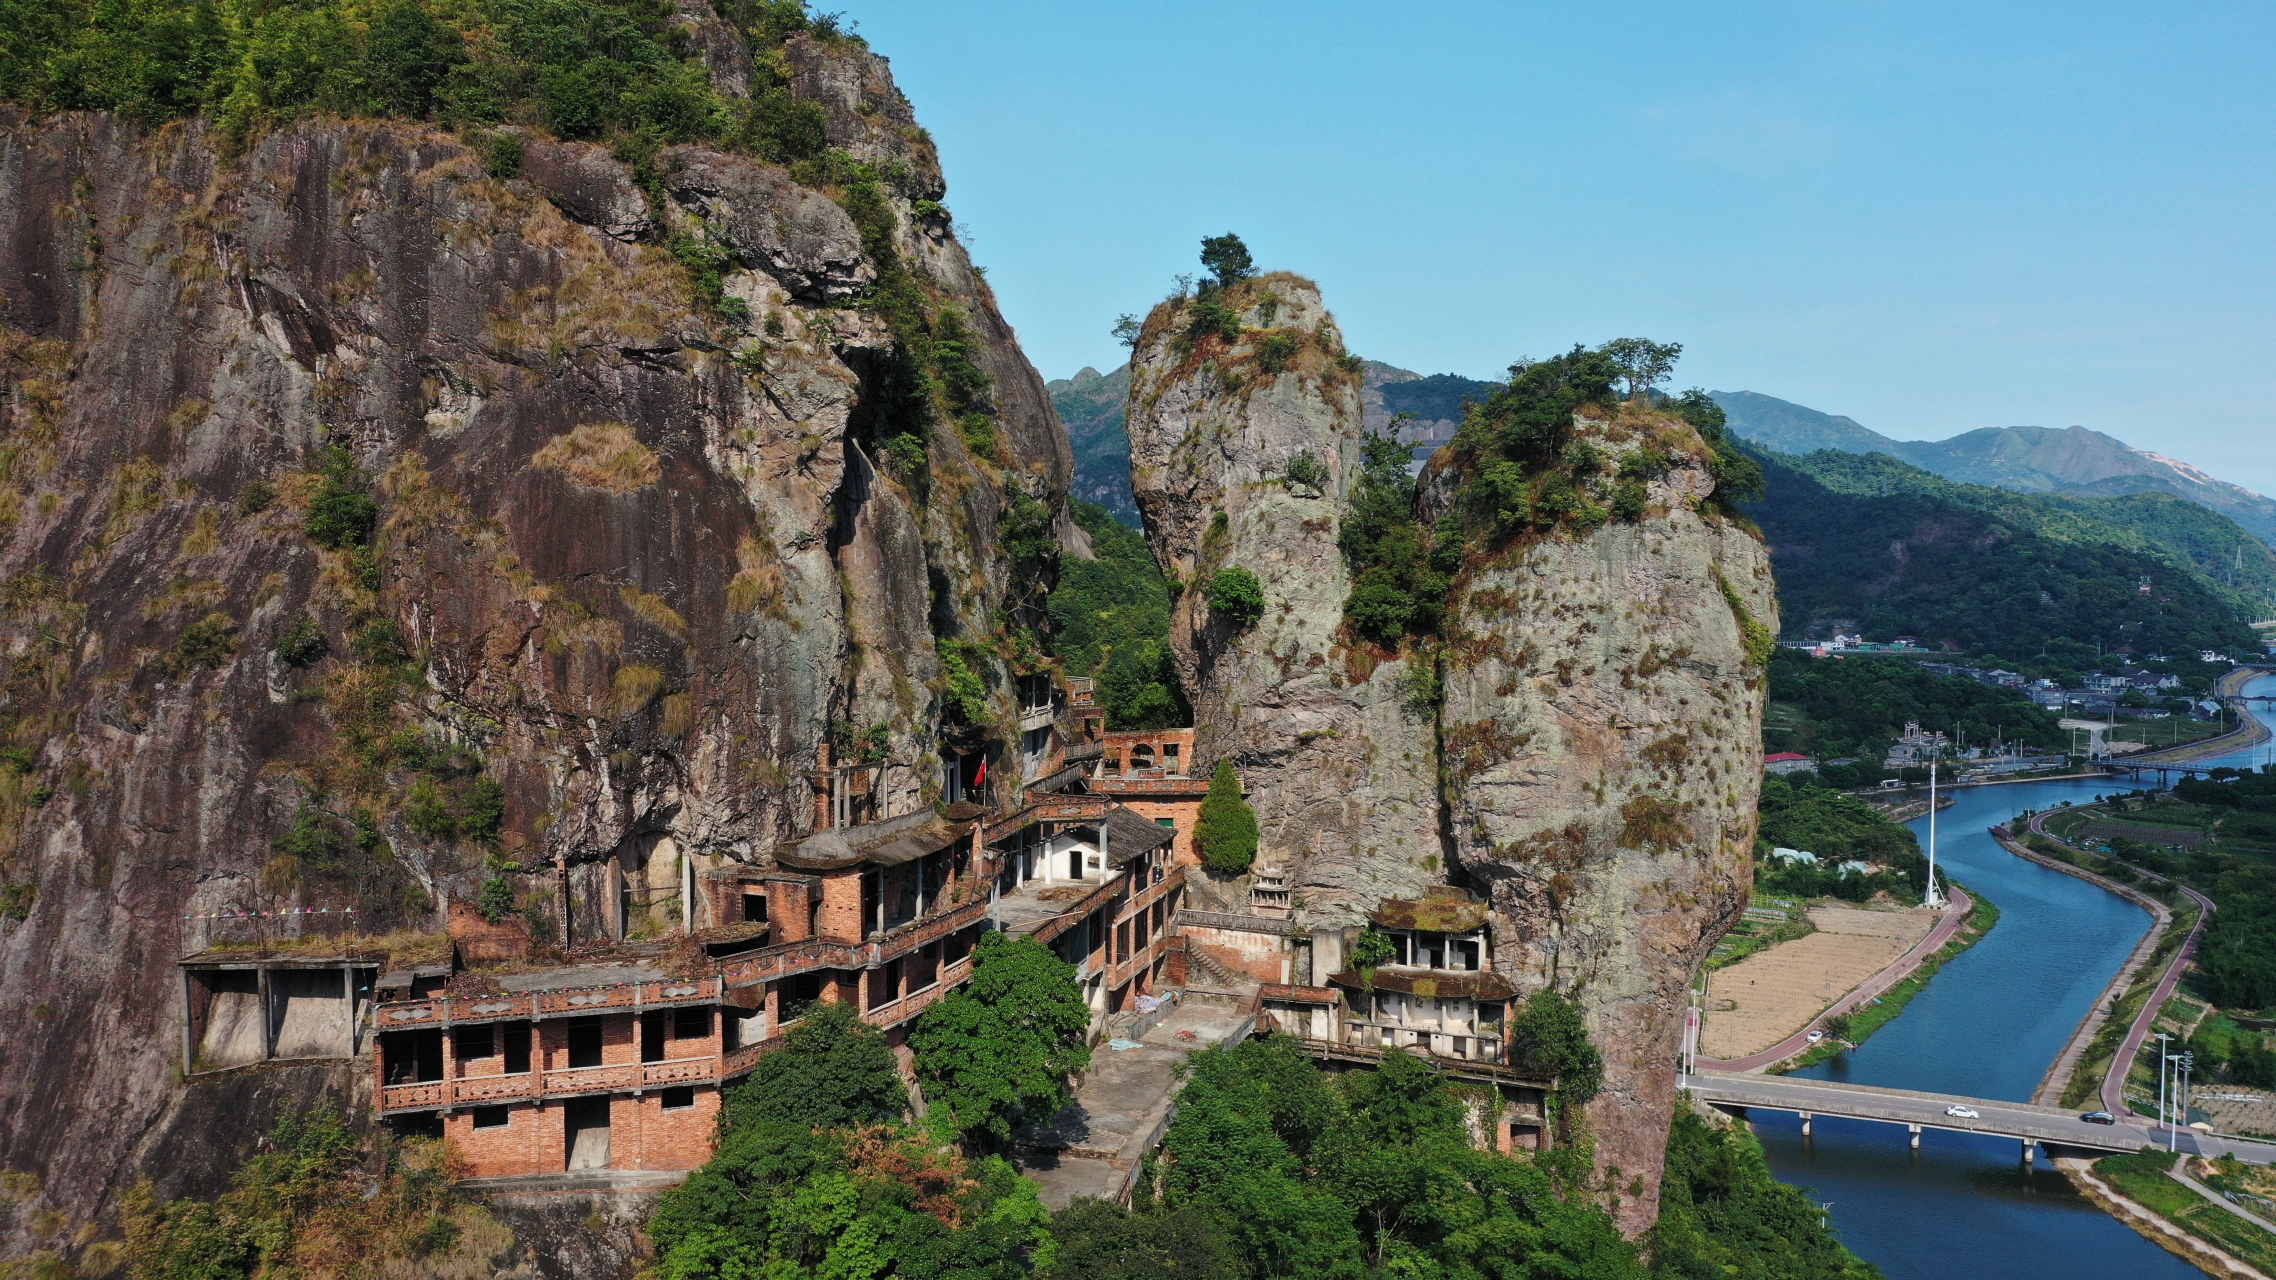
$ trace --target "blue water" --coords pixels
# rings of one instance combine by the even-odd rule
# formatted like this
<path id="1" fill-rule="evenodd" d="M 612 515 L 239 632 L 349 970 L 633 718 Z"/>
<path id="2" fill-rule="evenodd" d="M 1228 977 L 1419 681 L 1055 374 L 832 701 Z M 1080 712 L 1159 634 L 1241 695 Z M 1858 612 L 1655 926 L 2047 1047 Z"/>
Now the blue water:
<path id="1" fill-rule="evenodd" d="M 1981 889 L 2003 911 L 1999 924 L 1985 939 L 1947 964 L 1903 1012 L 1859 1048 L 1796 1075 L 2007 1100 L 2029 1100 L 2056 1055 L 2150 923 L 2148 913 L 2087 883 L 2007 854 L 1985 830 L 2027 808 L 2042 809 L 2137 784 L 2094 780 L 1961 789 L 1956 804 L 1938 814 L 1940 867 L 1965 885 Z M 1848 1246 L 1896 1280 L 1966 1276 L 2184 1278 L 2203 1274 L 2091 1206 L 2043 1158 L 2026 1168 L 2015 1141 L 1925 1130 L 1915 1153 L 1903 1127 L 1820 1117 L 1806 1140 L 1791 1113 L 1756 1111 L 1751 1116 L 1776 1177 L 1811 1190 Z M 2210 762 L 2246 766 L 2269 758 L 2265 746 Z M 2249 685 L 2253 694 L 2276 693 L 2276 677 Z M 1910 824 L 1926 844 L 1927 819 Z"/>

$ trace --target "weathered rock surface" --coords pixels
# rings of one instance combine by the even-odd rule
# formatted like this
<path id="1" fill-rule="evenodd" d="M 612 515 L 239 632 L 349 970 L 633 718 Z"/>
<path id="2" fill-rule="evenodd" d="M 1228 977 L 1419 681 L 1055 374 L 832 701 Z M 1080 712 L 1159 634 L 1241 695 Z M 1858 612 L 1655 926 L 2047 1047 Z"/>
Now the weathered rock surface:
<path id="1" fill-rule="evenodd" d="M 1778 622 L 1766 548 L 1750 532 L 1694 508 L 1713 488 L 1697 436 L 1675 419 L 1623 414 L 1618 421 L 1578 417 L 1576 434 L 1617 459 L 1655 433 L 1677 464 L 1652 483 L 1645 519 L 1611 523 L 1579 538 L 1548 537 L 1467 569 L 1457 587 L 1457 619 L 1439 659 L 1444 699 L 1439 715 L 1449 830 L 1460 871 L 1493 902 L 1499 967 L 1527 987 L 1577 991 L 1605 1065 L 1605 1089 L 1587 1109 L 1598 1159 L 1624 1230 L 1640 1231 L 1656 1219 L 1659 1177 L 1674 1100 L 1674 1061 L 1689 978 L 1744 905 L 1756 816 L 1764 687 L 1722 583 L 1774 634 Z M 1446 494 L 1453 476 L 1432 473 L 1432 493 Z"/>
<path id="2" fill-rule="evenodd" d="M 1755 820 L 1763 685 L 1724 585 L 1753 617 L 1777 627 L 1767 555 L 1757 538 L 1706 509 L 1706 447 L 1686 424 L 1652 413 L 1602 411 L 1576 420 L 1577 433 L 1615 459 L 1649 442 L 1672 457 L 1641 520 L 1473 551 L 1455 584 L 1444 643 L 1384 656 L 1339 630 L 1350 576 L 1336 548 L 1336 530 L 1357 471 L 1363 417 L 1358 373 L 1326 358 L 1342 350 L 1314 288 L 1291 277 L 1267 277 L 1236 295 L 1248 304 L 1238 342 L 1184 337 L 1189 307 L 1158 307 L 1134 356 L 1129 422 L 1133 481 L 1151 542 L 1165 571 L 1186 583 L 1172 626 L 1180 672 L 1197 714 L 1196 763 L 1235 759 L 1264 829 L 1261 860 L 1286 860 L 1312 919 L 1339 923 L 1429 883 L 1463 882 L 1491 899 L 1499 946 L 1496 963 L 1529 990 L 1551 987 L 1577 995 L 1606 1064 L 1605 1090 L 1587 1110 L 1604 1190 L 1625 1230 L 1638 1233 L 1653 1221 L 1672 1105 L 1679 1018 L 1689 977 L 1742 905 Z M 1220 567 L 1247 566 L 1264 583 L 1266 615 L 1242 632 L 1211 618 L 1199 588 Z M 1259 370 L 1255 353 L 1276 324 L 1308 334 L 1303 355 L 1277 376 Z M 1443 455 L 1424 476 L 1425 516 L 1448 512 L 1460 478 Z M 1330 475 L 1318 493 L 1282 481 L 1292 457 L 1308 451 Z M 1252 303 L 1267 288 L 1280 300 L 1272 317 Z"/>
<path id="3" fill-rule="evenodd" d="M 1029 614 L 1049 563 L 1006 564 L 995 533 L 1016 491 L 1062 522 L 1069 454 L 1042 387 L 957 242 L 912 203 L 941 193 L 937 163 L 874 55 L 806 43 L 790 56 L 879 155 L 891 152 L 915 175 L 892 196 L 894 250 L 938 313 L 962 313 L 1002 450 L 976 458 L 953 427 L 926 433 L 930 491 L 910 489 L 876 465 L 885 438 L 911 428 L 906 357 L 881 316 L 839 303 L 882 270 L 841 208 L 764 164 L 690 149 L 665 156 L 661 210 L 601 148 L 531 140 L 525 178 L 500 182 L 459 139 L 415 125 L 312 121 L 282 128 L 232 156 L 196 121 L 150 133 L 99 114 L 0 119 L 0 684 L 18 766 L 0 771 L 0 879 L 31 895 L 25 919 L 0 918 L 0 1050 L 0 1165 L 38 1173 L 51 1205 L 80 1220 L 95 1212 L 153 1126 L 179 1120 L 177 956 L 233 935 L 217 911 L 358 906 L 366 928 L 439 927 L 445 902 L 477 891 L 485 849 L 404 815 L 421 772 L 456 813 L 480 776 L 504 786 L 500 850 L 576 939 L 595 936 L 611 859 L 676 921 L 676 858 L 761 860 L 812 825 L 809 774 L 834 724 L 889 729 L 888 804 L 914 808 L 938 787 L 937 636 L 982 637 Z M 305 532 L 324 445 L 343 446 L 377 499 L 376 557 L 315 546 Z M 706 304 L 659 234 L 665 228 L 734 248 L 723 294 L 749 306 L 748 322 Z M 273 843 L 309 805 L 337 816 L 338 846 L 321 858 L 281 858 Z M 215 1151 L 239 1149 L 259 1107 L 204 1112 Z M 287 661 L 278 642 L 301 619 L 315 619 L 326 654 Z M 376 846 L 344 821 L 360 811 Z"/>
<path id="4" fill-rule="evenodd" d="M 1237 295 L 1250 330 L 1238 344 L 1182 342 L 1179 310 L 1158 307 L 1132 360 L 1129 421 L 1132 485 L 1157 559 L 1172 580 L 1186 585 L 1174 604 L 1171 633 L 1175 661 L 1194 708 L 1198 760 L 1233 759 L 1260 822 L 1259 862 L 1290 868 L 1294 892 L 1323 921 L 1353 922 L 1381 898 L 1403 896 L 1444 879 L 1434 772 L 1434 730 L 1427 710 L 1410 710 L 1400 688 L 1404 666 L 1349 653 L 1337 634 L 1350 577 L 1335 543 L 1338 513 L 1358 475 L 1361 432 L 1358 374 L 1343 367 L 1341 338 L 1311 282 L 1276 273 L 1243 285 Z M 1249 568 L 1263 584 L 1268 609 L 1251 628 L 1238 629 L 1210 613 L 1203 592 L 1213 573 L 1231 567 Z M 1301 347 L 1277 373 L 1260 366 L 1257 352 L 1267 332 L 1301 335 Z M 1317 487 L 1283 481 L 1292 460 L 1308 453 L 1328 477 Z"/>

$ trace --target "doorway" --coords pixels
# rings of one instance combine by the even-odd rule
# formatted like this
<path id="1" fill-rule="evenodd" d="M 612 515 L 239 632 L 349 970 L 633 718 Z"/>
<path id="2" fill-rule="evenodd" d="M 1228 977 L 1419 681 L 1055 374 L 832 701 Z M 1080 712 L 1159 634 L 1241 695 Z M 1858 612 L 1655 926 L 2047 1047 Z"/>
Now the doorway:
<path id="1" fill-rule="evenodd" d="M 569 1171 L 606 1169 L 609 1165 L 610 1127 L 610 1097 L 603 1095 L 569 1099 L 563 1104 L 565 1137 L 565 1168 Z"/>

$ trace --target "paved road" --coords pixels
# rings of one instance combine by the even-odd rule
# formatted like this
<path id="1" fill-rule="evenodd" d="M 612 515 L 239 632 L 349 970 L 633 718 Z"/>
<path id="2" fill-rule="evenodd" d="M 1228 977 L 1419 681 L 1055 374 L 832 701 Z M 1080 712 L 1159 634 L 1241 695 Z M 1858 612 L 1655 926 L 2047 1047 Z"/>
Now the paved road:
<path id="1" fill-rule="evenodd" d="M 2123 1100 L 2123 1085 L 2159 1011 L 2173 992 L 2193 957 L 2204 924 L 2215 908 L 2211 900 L 2190 887 L 2137 867 L 2132 869 L 2148 880 L 2172 885 L 2200 905 L 2201 911 L 2191 930 L 2173 958 L 2151 998 L 2138 1013 L 2112 1061 L 2101 1088 L 2102 1108 L 2118 1115 L 2137 1115 Z M 2033 833 L 2061 843 L 2069 843 L 2044 831 L 2042 824 L 2051 812 L 2045 811 L 2032 815 L 2029 825 Z"/>
<path id="2" fill-rule="evenodd" d="M 1822 1029 L 1823 1020 L 1852 1010 L 1887 991 L 1908 976 L 1955 935 L 1967 919 L 1974 903 L 1964 891 L 1950 888 L 1946 912 L 1929 934 L 1895 961 L 1818 1015 L 1792 1036 L 1768 1049 L 1739 1059 L 1723 1060 L 1702 1057 L 1696 1060 L 1699 1067 L 1709 1071 L 1754 1072 L 1796 1056 L 1809 1047 L 1809 1031 Z M 1686 1035 L 1695 1043 L 1696 1031 L 1687 1024 Z"/>
<path id="3" fill-rule="evenodd" d="M 2114 1151 L 2135 1151 L 2156 1141 L 2150 1127 L 2133 1123 L 2098 1125 L 2079 1120 L 2079 1112 L 2017 1103 L 1843 1084 L 1820 1080 L 1701 1071 L 1680 1082 L 1704 1101 L 1888 1122 Z M 1976 1109 L 1980 1117 L 1971 1119 L 1945 1115 L 1946 1107 L 1957 1104 Z"/>

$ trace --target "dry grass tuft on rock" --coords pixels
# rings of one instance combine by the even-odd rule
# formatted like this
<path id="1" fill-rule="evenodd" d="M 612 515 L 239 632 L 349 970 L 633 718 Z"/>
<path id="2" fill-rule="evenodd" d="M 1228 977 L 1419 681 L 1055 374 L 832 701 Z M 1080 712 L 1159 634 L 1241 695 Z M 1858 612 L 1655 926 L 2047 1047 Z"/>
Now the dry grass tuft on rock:
<path id="1" fill-rule="evenodd" d="M 618 493 L 629 493 L 655 484 L 660 478 L 660 464 L 654 452 L 637 440 L 630 429 L 618 422 L 581 425 L 569 433 L 557 436 L 533 455 L 531 465 L 565 472 L 579 484 Z"/>
<path id="2" fill-rule="evenodd" d="M 613 680 L 612 696 L 617 714 L 621 717 L 631 716 L 647 707 L 663 689 L 666 681 L 663 672 L 654 665 L 636 663 L 623 666 L 616 673 Z"/>

